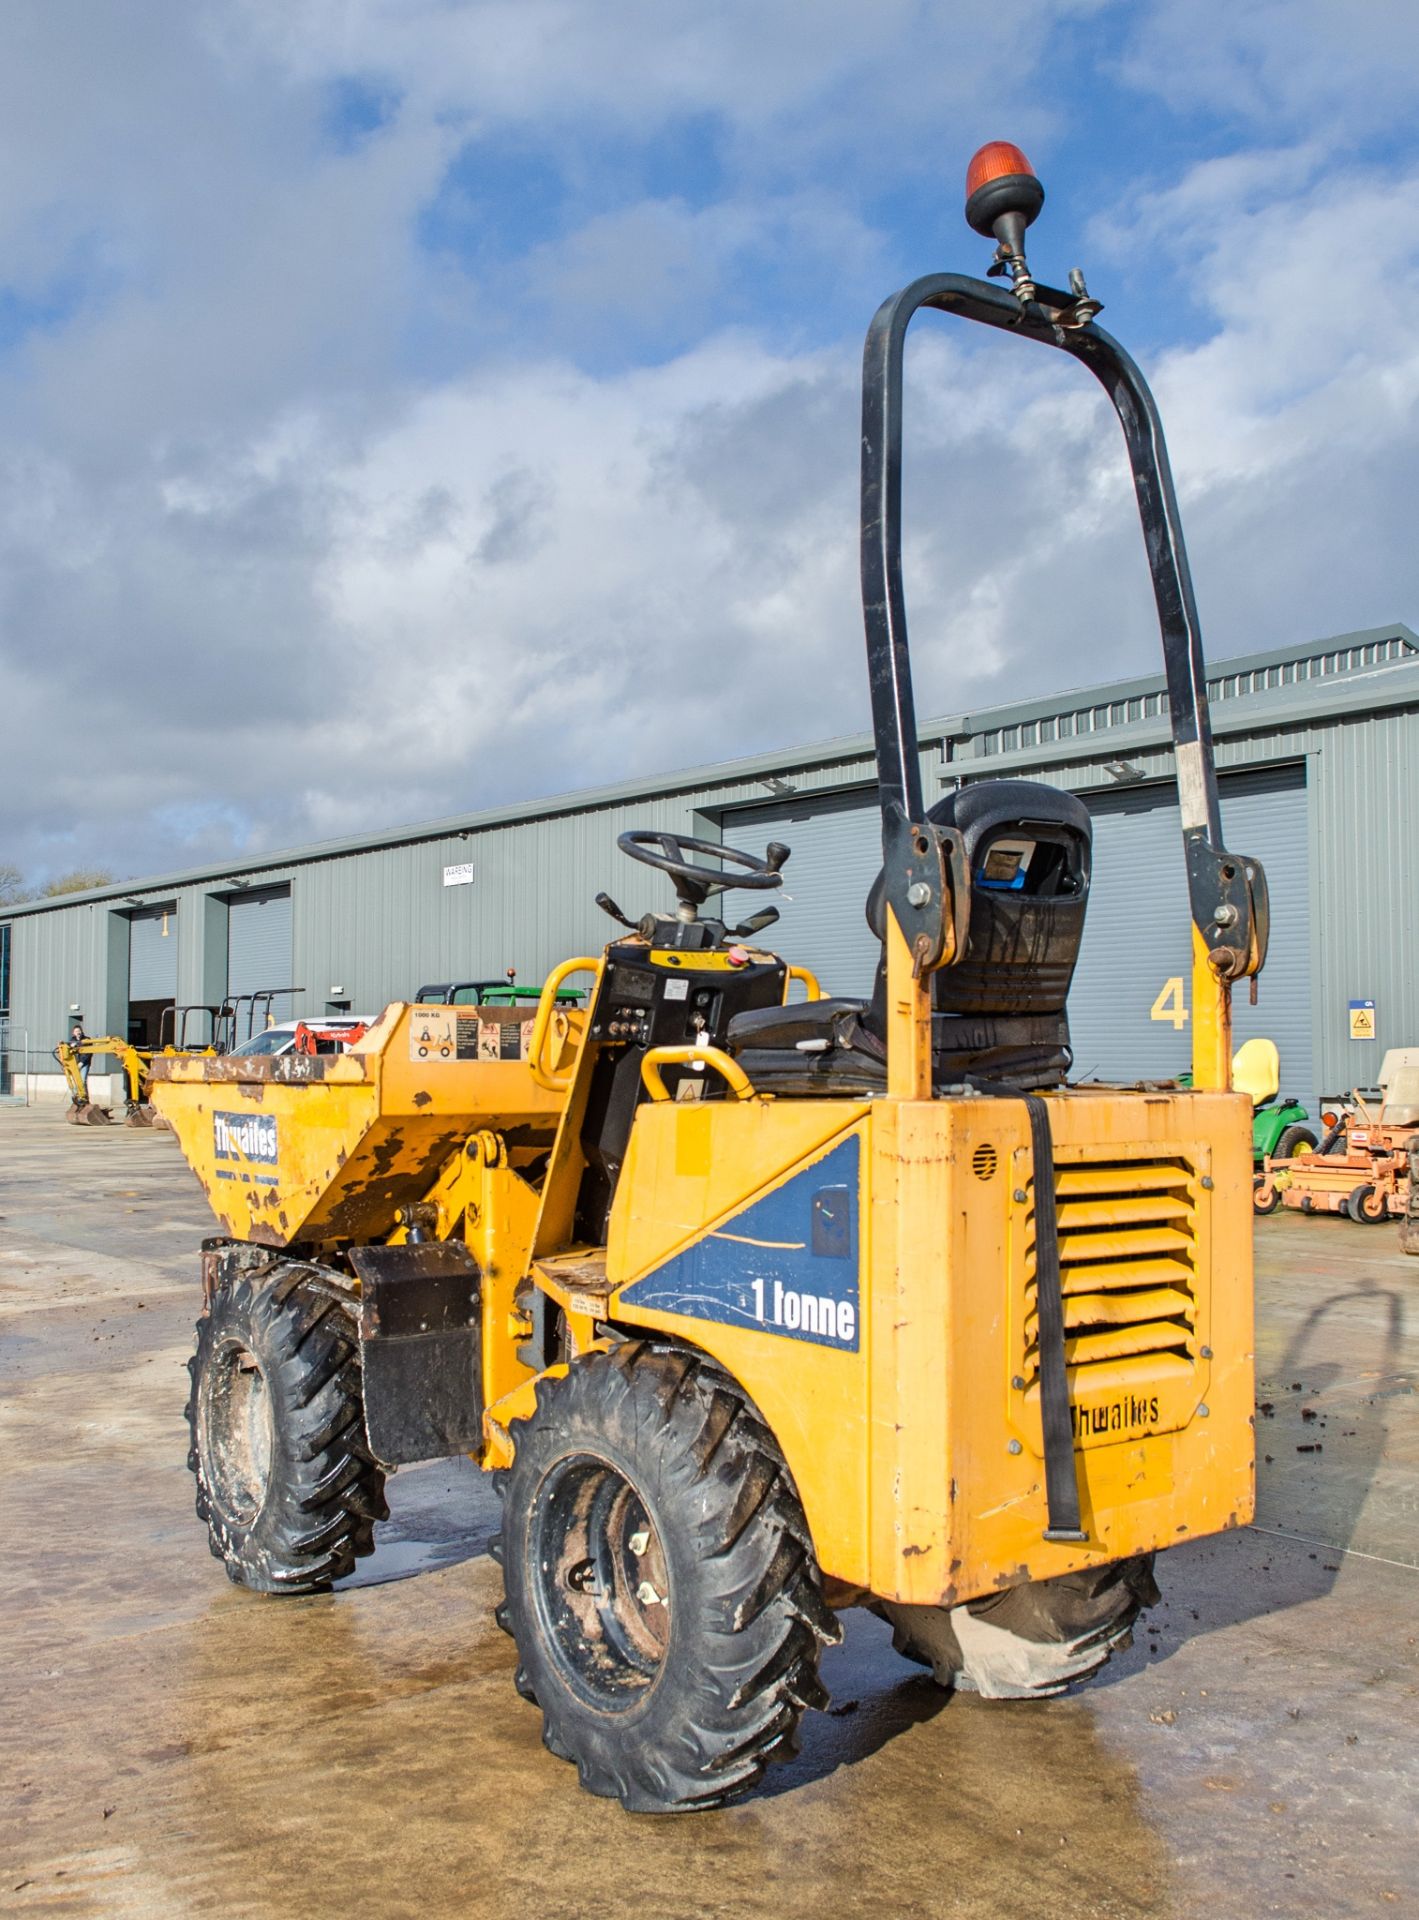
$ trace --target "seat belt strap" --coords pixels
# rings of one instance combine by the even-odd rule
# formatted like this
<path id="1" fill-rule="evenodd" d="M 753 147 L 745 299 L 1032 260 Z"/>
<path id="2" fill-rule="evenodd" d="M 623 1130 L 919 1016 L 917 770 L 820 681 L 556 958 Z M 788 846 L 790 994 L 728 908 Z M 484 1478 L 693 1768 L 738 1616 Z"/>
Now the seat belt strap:
<path id="1" fill-rule="evenodd" d="M 1023 1095 L 1031 1130 L 1033 1168 L 1038 1369 L 1048 1523 L 1043 1533 L 1046 1541 L 1081 1542 L 1089 1538 L 1082 1528 L 1069 1395 L 1052 1142 L 1047 1102 L 1036 1095 Z"/>

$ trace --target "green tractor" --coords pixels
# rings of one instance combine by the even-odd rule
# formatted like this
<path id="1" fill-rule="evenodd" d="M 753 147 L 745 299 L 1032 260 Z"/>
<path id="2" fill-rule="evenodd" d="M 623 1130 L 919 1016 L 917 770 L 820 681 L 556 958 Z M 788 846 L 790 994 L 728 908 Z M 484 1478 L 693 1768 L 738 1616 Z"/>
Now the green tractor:
<path id="1" fill-rule="evenodd" d="M 1259 1037 L 1246 1041 L 1233 1058 L 1233 1084 L 1236 1090 L 1247 1092 L 1253 1100 L 1253 1160 L 1258 1167 L 1266 1161 L 1288 1159 L 1299 1151 L 1316 1151 L 1319 1137 L 1304 1105 L 1292 1098 L 1279 1098 L 1279 1053 L 1273 1041 Z M 1191 1085 L 1191 1074 L 1178 1075 L 1181 1084 Z"/>

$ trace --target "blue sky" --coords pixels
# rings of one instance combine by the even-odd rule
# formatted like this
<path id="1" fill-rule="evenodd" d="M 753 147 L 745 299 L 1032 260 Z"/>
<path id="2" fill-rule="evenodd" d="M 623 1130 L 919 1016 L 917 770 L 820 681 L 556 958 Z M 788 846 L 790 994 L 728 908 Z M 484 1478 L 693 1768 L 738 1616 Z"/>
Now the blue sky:
<path id="1" fill-rule="evenodd" d="M 1024 144 L 1049 192 L 1030 257 L 1051 280 L 1078 263 L 1164 404 L 1213 656 L 1419 615 L 1413 518 L 1419 366 L 1414 334 L 1419 13 L 1370 0 L 875 0 L 305 0 L 155 0 L 143 9 L 17 0 L 0 23 L 0 717 L 0 858 L 36 878 L 83 863 L 136 874 L 858 730 L 866 721 L 855 569 L 857 359 L 876 302 L 917 272 L 989 263 L 960 217 L 965 162 L 991 136 Z M 930 321 L 911 352 L 908 587 L 922 711 L 953 712 L 1151 666 L 1157 642 L 1116 433 L 1075 369 Z"/>

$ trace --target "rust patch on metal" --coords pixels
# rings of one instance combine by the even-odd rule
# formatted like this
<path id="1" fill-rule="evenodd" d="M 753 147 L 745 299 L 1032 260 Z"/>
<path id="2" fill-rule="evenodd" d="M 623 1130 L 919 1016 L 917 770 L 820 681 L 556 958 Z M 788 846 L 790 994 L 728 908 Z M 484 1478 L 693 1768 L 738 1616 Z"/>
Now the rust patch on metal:
<path id="1" fill-rule="evenodd" d="M 1022 1563 L 1013 1569 L 1003 1569 L 996 1574 L 993 1584 L 997 1589 L 1002 1590 L 1030 1582 L 1034 1577 L 1026 1564 Z"/>
<path id="2" fill-rule="evenodd" d="M 432 1095 L 426 1090 L 421 1090 L 412 1097 L 412 1104 L 417 1108 L 422 1108 L 432 1103 Z"/>

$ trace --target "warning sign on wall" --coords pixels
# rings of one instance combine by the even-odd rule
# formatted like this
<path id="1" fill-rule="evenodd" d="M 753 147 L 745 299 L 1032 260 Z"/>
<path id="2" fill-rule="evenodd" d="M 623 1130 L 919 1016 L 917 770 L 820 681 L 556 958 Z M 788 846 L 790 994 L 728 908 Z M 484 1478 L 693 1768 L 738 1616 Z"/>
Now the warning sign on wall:
<path id="1" fill-rule="evenodd" d="M 1373 1041 L 1376 1037 L 1375 1004 L 1373 1000 L 1352 1000 L 1348 1002 L 1349 1020 L 1349 1037 L 1353 1040 Z"/>

